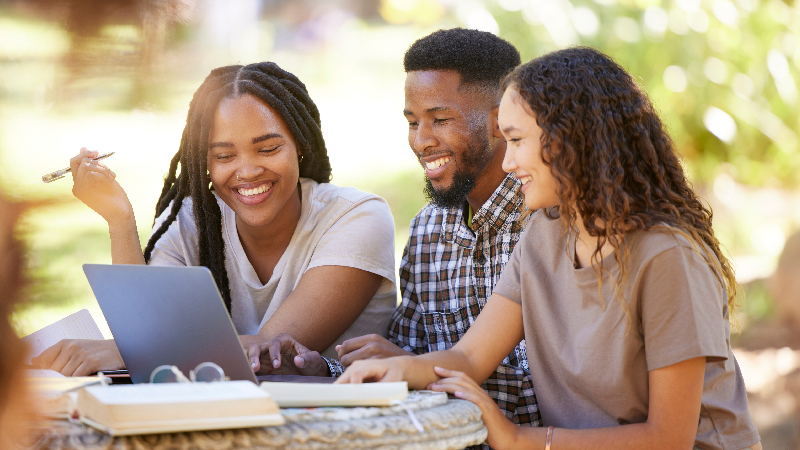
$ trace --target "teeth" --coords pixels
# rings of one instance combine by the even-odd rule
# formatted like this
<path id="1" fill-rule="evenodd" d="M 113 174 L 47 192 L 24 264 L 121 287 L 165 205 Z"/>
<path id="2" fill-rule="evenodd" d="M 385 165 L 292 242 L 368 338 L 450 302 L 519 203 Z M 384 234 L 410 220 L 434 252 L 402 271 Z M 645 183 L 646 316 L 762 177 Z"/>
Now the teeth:
<path id="1" fill-rule="evenodd" d="M 270 184 L 265 184 L 260 186 L 256 188 L 248 189 L 239 189 L 237 190 L 240 195 L 246 196 L 250 196 L 259 194 L 265 192 L 271 188 L 272 183 L 268 183 Z"/>
<path id="2" fill-rule="evenodd" d="M 451 157 L 444 157 L 434 161 L 425 163 L 426 169 L 430 170 L 434 170 L 449 162 L 451 159 Z"/>
<path id="3" fill-rule="evenodd" d="M 523 186 L 524 185 L 527 184 L 530 180 L 531 182 L 531 178 L 526 176 L 527 177 L 520 178 L 519 180 Z"/>

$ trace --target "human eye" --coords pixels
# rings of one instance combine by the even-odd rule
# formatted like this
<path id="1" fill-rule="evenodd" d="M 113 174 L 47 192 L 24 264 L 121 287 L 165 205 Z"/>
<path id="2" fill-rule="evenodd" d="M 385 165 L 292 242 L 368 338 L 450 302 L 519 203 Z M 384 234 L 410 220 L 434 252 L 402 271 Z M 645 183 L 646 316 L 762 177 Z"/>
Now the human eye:
<path id="1" fill-rule="evenodd" d="M 416 121 L 408 121 L 408 125 L 410 129 L 416 129 L 418 126 L 418 122 Z"/>
<path id="2" fill-rule="evenodd" d="M 282 145 L 276 145 L 272 146 L 267 146 L 261 147 L 258 151 L 259 153 L 266 154 L 271 154 L 277 151 L 281 146 Z"/>
<path id="3" fill-rule="evenodd" d="M 218 161 L 227 161 L 233 158 L 233 155 L 224 153 L 218 153 L 212 155 L 213 158 Z"/>
<path id="4" fill-rule="evenodd" d="M 452 119 L 448 118 L 435 118 L 434 121 L 435 124 L 443 124 Z"/>

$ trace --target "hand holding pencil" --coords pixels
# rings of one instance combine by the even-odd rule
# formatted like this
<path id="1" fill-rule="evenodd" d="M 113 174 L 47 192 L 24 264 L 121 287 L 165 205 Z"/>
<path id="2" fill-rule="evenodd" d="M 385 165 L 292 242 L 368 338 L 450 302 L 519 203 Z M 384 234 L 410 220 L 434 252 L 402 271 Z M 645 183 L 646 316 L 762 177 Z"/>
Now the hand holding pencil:
<path id="1" fill-rule="evenodd" d="M 130 223 L 134 216 L 131 204 L 125 192 L 116 180 L 116 174 L 106 166 L 100 163 L 99 160 L 109 154 L 100 155 L 98 151 L 92 151 L 82 148 L 79 154 L 70 159 L 70 170 L 73 180 L 73 195 L 99 214 L 111 225 L 125 224 Z"/>
<path id="2" fill-rule="evenodd" d="M 71 172 L 71 167 L 66 167 L 68 168 L 58 170 L 47 174 L 42 176 L 43 183 L 49 183 L 59 179 L 64 178 L 66 174 Z M 93 158 L 94 162 L 108 157 L 114 154 L 116 152 L 109 152 Z"/>

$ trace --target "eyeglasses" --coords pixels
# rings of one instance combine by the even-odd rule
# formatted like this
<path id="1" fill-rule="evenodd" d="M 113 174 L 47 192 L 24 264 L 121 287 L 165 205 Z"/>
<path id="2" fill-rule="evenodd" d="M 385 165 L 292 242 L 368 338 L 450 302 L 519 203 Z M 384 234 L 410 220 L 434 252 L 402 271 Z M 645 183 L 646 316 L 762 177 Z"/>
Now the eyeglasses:
<path id="1" fill-rule="evenodd" d="M 226 381 L 230 378 L 225 376 L 223 369 L 218 365 L 212 362 L 203 362 L 190 371 L 188 379 L 179 368 L 173 365 L 162 365 L 155 368 L 152 372 L 150 378 L 150 383 L 169 383 L 180 382 L 184 383 L 193 382 L 203 382 Z"/>

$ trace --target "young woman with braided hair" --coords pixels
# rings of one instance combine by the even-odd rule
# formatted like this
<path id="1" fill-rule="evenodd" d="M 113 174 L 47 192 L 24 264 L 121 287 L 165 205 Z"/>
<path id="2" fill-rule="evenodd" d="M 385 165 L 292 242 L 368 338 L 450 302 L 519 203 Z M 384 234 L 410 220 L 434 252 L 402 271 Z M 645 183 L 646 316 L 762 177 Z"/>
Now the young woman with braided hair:
<path id="1" fill-rule="evenodd" d="M 142 255 L 131 204 L 111 169 L 91 159 L 98 153 L 84 149 L 72 159 L 73 194 L 108 221 L 113 264 L 201 265 L 210 268 L 256 371 L 317 372 L 319 368 L 296 367 L 291 360 L 281 368 L 280 349 L 267 349 L 265 344 L 280 333 L 288 333 L 305 346 L 326 356 L 336 357 L 334 346 L 349 338 L 370 333 L 384 333 L 396 302 L 394 271 L 394 224 L 387 204 L 377 196 L 329 184 L 331 169 L 320 127 L 320 114 L 301 81 L 274 63 L 224 67 L 213 70 L 192 98 L 178 153 L 173 157 L 157 206 L 153 232 Z M 64 341 L 44 351 L 33 363 L 71 375 L 83 375 L 102 369 L 113 369 L 124 365 L 113 341 Z"/>
<path id="2" fill-rule="evenodd" d="M 450 350 L 418 356 L 354 362 L 337 383 L 407 379 L 411 388 L 445 391 L 478 404 L 488 431 L 488 442 L 494 449 L 734 449 L 761 449 L 760 439 L 749 414 L 744 383 L 729 344 L 729 315 L 736 305 L 737 285 L 730 262 L 723 254 L 711 226 L 711 213 L 694 192 L 684 174 L 674 145 L 649 100 L 626 71 L 605 55 L 588 48 L 573 48 L 548 54 L 516 68 L 506 79 L 497 123 L 508 144 L 502 167 L 521 181 L 526 206 L 535 212 L 483 311 L 464 337 Z M 479 385 L 523 336 L 544 428 L 518 427 L 508 420 Z"/>

